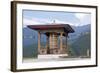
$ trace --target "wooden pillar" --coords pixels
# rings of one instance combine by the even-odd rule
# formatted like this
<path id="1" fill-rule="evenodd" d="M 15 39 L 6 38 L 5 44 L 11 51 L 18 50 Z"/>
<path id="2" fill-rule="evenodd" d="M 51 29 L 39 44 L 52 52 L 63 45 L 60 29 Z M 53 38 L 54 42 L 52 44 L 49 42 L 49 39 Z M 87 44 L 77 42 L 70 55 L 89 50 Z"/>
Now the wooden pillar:
<path id="1" fill-rule="evenodd" d="M 63 33 L 61 31 L 60 36 L 60 50 L 62 54 L 63 47 L 63 43 L 62 39 Z"/>
<path id="2" fill-rule="evenodd" d="M 50 32 L 49 41 L 49 46 L 51 50 L 52 47 L 52 34 Z"/>
<path id="3" fill-rule="evenodd" d="M 69 55 L 68 43 L 67 44 L 68 40 L 67 42 L 68 34 L 68 33 L 65 34 L 66 40 L 66 53 Z"/>
<path id="4" fill-rule="evenodd" d="M 49 36 L 47 36 L 46 41 L 46 48 L 49 48 Z"/>
<path id="5" fill-rule="evenodd" d="M 40 32 L 38 32 L 38 54 L 39 52 L 41 47 L 40 40 L 41 40 L 40 37 L 40 35 L 41 37 Z"/>
<path id="6" fill-rule="evenodd" d="M 47 48 L 46 46 L 47 50 L 47 54 L 50 54 L 49 43 L 49 34 L 47 37 L 47 43 L 46 41 Z"/>

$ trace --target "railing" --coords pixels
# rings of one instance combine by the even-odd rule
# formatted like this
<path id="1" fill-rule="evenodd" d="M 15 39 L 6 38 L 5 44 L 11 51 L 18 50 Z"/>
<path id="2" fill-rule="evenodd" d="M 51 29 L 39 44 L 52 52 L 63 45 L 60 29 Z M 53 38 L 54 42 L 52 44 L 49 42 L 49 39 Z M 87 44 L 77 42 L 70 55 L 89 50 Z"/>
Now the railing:
<path id="1" fill-rule="evenodd" d="M 67 46 L 65 45 L 63 45 L 63 49 L 62 51 L 59 47 L 57 48 L 49 48 L 46 46 L 47 47 L 41 46 L 41 49 L 37 50 L 39 51 L 39 54 L 57 54 L 68 53 L 66 52 L 67 50 Z"/>

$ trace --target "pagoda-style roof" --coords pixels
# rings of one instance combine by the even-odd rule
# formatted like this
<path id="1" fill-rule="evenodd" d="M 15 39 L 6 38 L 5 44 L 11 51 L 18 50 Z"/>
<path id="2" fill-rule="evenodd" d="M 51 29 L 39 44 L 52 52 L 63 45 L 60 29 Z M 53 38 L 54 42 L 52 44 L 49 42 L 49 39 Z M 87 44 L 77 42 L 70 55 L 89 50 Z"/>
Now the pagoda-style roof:
<path id="1" fill-rule="evenodd" d="M 36 30 L 49 30 L 56 29 L 54 30 L 58 29 L 61 30 L 59 29 L 64 29 L 66 31 L 64 32 L 73 33 L 74 31 L 74 29 L 68 24 L 46 24 L 44 25 L 28 25 L 29 28 Z"/>

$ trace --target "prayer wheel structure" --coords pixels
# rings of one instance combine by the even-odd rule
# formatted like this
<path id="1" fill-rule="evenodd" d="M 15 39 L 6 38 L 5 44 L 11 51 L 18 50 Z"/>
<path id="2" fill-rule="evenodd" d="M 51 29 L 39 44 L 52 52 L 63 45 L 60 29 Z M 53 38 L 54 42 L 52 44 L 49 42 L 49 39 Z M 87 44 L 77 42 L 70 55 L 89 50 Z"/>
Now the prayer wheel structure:
<path id="1" fill-rule="evenodd" d="M 50 49 L 58 48 L 58 43 L 57 45 L 58 41 L 58 38 L 57 33 L 50 33 L 49 40 L 49 45 Z"/>
<path id="2" fill-rule="evenodd" d="M 68 50 L 67 52 L 68 48 L 67 45 L 67 41 L 68 33 L 73 33 L 74 31 L 71 27 L 70 25 L 66 24 L 46 24 L 44 25 L 29 25 L 28 27 L 32 29 L 37 31 L 38 33 L 38 52 L 40 55 L 53 54 L 68 54 Z M 41 42 L 40 44 L 41 34 L 45 34 L 47 37 L 46 48 L 41 48 Z M 65 39 L 66 41 L 66 47 L 63 46 L 63 37 L 67 38 Z M 58 42 L 59 40 L 59 44 Z"/>

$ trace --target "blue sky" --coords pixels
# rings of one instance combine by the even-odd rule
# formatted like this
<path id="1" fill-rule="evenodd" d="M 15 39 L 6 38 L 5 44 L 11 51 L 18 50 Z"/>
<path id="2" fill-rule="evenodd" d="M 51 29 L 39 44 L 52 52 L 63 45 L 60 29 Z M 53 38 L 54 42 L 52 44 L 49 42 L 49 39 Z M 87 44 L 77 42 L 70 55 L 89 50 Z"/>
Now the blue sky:
<path id="1" fill-rule="evenodd" d="M 36 25 L 40 24 L 38 25 L 54 23 L 53 22 L 55 19 L 55 23 L 61 23 L 68 24 L 76 26 L 81 26 L 89 24 L 91 24 L 91 14 L 89 13 L 85 13 L 71 12 L 66 12 L 56 11 L 58 12 L 52 11 L 37 11 L 27 10 L 23 10 L 23 24 L 24 26 L 31 25 Z"/>

